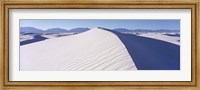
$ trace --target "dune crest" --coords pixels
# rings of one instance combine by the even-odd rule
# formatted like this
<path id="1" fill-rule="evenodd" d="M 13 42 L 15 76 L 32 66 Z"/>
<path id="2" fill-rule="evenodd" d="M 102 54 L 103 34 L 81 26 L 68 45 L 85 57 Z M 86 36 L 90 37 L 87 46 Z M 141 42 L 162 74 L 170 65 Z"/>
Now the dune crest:
<path id="1" fill-rule="evenodd" d="M 137 70 L 137 69 L 133 61 L 126 48 L 120 39 L 113 33 L 108 31 L 103 28 L 94 28 L 90 30 L 83 33 L 77 34 L 78 35 L 65 36 L 57 38 L 49 39 L 34 43 L 21 46 L 20 47 L 20 70 L 29 70 L 33 71 L 48 70 Z"/>

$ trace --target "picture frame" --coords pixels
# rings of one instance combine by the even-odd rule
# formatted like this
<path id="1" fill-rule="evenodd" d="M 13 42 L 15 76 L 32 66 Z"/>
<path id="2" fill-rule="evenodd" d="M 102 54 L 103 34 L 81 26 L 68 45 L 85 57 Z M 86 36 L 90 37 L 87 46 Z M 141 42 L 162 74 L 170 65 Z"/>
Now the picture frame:
<path id="1" fill-rule="evenodd" d="M 199 77 L 198 73 L 200 69 L 199 68 L 198 63 L 199 65 L 198 46 L 198 42 L 199 34 L 198 36 L 199 28 L 199 10 L 199 2 L 197 1 L 186 2 L 182 1 L 172 2 L 140 2 L 132 1 L 130 2 L 114 1 L 110 0 L 112 1 L 98 1 L 94 2 L 90 1 L 79 2 L 79 1 L 75 2 L 71 1 L 50 2 L 50 1 L 46 2 L 46 1 L 42 2 L 38 1 L 37 2 L 33 1 L 18 2 L 10 1 L 1 1 L 2 9 L 2 18 L 1 39 L 1 50 L 2 48 L 1 55 L 2 55 L 0 64 L 2 68 L 1 69 L 1 77 L 2 81 L 1 85 L 3 89 L 11 88 L 12 89 L 13 87 L 18 88 L 20 87 L 27 88 L 31 89 L 32 88 L 44 89 L 44 87 L 48 89 L 53 88 L 62 90 L 63 89 L 73 89 L 71 88 L 80 89 L 92 89 L 96 88 L 101 89 L 110 89 L 108 90 L 117 89 L 150 89 L 148 88 L 157 89 L 180 89 L 184 90 L 189 89 L 199 89 Z M 9 26 L 9 9 L 67 9 L 84 9 L 82 8 L 90 9 L 191 9 L 191 15 L 192 24 L 191 22 L 192 32 L 191 30 L 192 35 L 191 39 L 192 51 L 191 56 L 192 54 L 192 64 L 191 66 L 192 70 L 191 77 L 191 81 L 77 81 L 79 82 L 73 81 L 9 81 Z"/>

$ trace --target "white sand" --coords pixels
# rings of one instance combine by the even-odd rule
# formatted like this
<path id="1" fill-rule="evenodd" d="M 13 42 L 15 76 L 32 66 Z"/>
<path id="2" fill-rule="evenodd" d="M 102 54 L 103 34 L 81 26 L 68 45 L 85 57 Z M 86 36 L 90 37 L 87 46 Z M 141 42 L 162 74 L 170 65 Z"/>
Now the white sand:
<path id="1" fill-rule="evenodd" d="M 80 34 L 69 36 L 65 36 L 57 38 L 47 39 L 46 40 L 34 43 L 21 46 L 20 47 L 20 70 L 32 70 L 36 71 L 45 70 L 137 70 L 137 69 L 133 61 L 124 45 L 116 35 L 108 31 L 102 29 L 96 28 L 95 28 L 91 30 Z"/>
<path id="2" fill-rule="evenodd" d="M 151 38 L 160 40 L 164 41 L 178 45 L 180 45 L 180 42 L 177 40 L 180 40 L 180 37 L 176 37 L 172 36 L 163 35 L 163 33 L 148 33 L 144 34 L 137 35 L 140 36 Z"/>
<path id="3" fill-rule="evenodd" d="M 74 33 L 51 33 L 53 34 L 50 34 L 46 35 L 44 34 L 41 36 L 49 39 L 60 37 L 72 35 L 74 35 Z"/>
<path id="4" fill-rule="evenodd" d="M 28 35 L 20 35 L 20 42 L 23 41 L 29 40 L 34 38 L 32 37 L 34 36 Z"/>

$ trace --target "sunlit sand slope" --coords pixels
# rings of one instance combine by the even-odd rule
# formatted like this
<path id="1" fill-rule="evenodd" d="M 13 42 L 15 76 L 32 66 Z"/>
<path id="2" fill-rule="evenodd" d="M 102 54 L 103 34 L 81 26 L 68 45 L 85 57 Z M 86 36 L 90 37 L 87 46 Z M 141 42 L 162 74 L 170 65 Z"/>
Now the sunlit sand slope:
<path id="1" fill-rule="evenodd" d="M 137 69 L 131 57 L 128 52 L 128 51 L 120 39 L 113 33 L 108 31 L 101 28 L 95 28 L 93 29 L 88 31 L 80 34 L 70 36 L 58 37 L 60 38 L 47 39 L 42 41 L 20 46 L 20 70 L 32 70 L 36 71 L 45 70 L 137 70 Z"/>

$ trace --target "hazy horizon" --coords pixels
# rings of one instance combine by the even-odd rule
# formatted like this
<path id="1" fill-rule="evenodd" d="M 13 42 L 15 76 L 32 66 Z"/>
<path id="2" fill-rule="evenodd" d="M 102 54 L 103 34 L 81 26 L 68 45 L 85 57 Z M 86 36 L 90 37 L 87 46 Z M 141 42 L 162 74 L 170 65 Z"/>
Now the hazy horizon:
<path id="1" fill-rule="evenodd" d="M 41 20 L 35 19 L 23 19 L 25 20 L 20 20 L 20 28 L 23 27 L 33 27 L 38 29 L 45 30 L 55 28 L 59 28 L 63 29 L 68 30 L 76 28 L 89 28 L 91 29 L 97 27 L 102 27 L 110 29 L 114 29 L 123 28 L 131 30 L 139 29 L 154 30 L 180 30 L 180 20 L 116 20 L 118 19 L 114 20 L 80 20 L 68 20 L 70 19 L 66 20 L 62 19 L 61 20 L 53 19 L 39 19 Z"/>
<path id="2" fill-rule="evenodd" d="M 121 29 L 134 30 L 141 30 L 139 29 L 144 30 L 169 30 L 169 29 L 145 29 L 141 28 L 133 29 L 122 28 L 118 27 L 120 28 L 113 28 L 116 29 Z M 41 29 L 34 27 L 29 26 L 29 27 L 34 28 L 45 31 L 49 29 L 59 28 L 60 27 L 56 27 L 45 29 L 46 30 L 42 29 Z M 64 30 L 69 30 L 79 28 L 87 28 L 89 27 L 75 27 L 77 28 L 66 29 Z M 179 29 L 173 29 L 174 30 L 178 30 L 179 32 Z M 25 27 L 21 27 L 19 28 L 23 28 Z M 59 29 L 63 29 L 65 28 L 61 28 Z M 88 28 L 90 29 L 92 29 L 92 28 Z M 94 28 L 96 28 L 95 26 Z M 107 29 L 109 29 L 108 27 Z M 171 30 L 172 30 L 171 28 L 170 31 Z M 111 28 L 111 30 L 112 30 L 112 29 Z"/>

